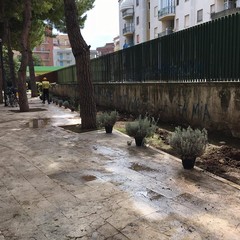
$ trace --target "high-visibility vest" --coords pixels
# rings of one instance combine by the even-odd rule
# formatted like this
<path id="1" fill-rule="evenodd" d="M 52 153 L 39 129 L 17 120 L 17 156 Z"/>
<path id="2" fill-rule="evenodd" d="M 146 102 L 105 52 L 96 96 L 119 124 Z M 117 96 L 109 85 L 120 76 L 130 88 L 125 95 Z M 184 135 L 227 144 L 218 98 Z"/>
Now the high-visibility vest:
<path id="1" fill-rule="evenodd" d="M 42 89 L 49 89 L 50 88 L 50 84 L 49 81 L 42 81 Z"/>

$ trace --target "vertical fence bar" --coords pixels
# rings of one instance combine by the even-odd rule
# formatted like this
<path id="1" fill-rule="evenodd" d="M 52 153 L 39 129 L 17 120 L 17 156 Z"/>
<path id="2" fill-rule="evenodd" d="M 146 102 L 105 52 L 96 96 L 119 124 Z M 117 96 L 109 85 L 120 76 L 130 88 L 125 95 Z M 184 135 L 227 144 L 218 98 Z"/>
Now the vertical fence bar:
<path id="1" fill-rule="evenodd" d="M 218 48 L 219 46 L 218 53 L 218 58 L 217 62 L 218 66 L 218 78 L 221 82 L 223 79 L 223 67 L 222 67 L 224 59 L 223 58 L 223 52 L 224 46 L 223 48 L 224 42 L 224 37 L 223 39 L 224 32 L 223 23 L 224 19 L 222 18 L 218 20 L 218 33 L 219 31 L 218 38 Z"/>
<path id="2" fill-rule="evenodd" d="M 227 58 L 226 54 L 227 50 L 226 47 L 227 39 L 226 41 L 227 27 L 227 21 L 226 23 L 227 18 L 225 16 L 224 19 L 222 26 L 222 60 L 221 64 L 222 70 L 222 74 L 223 80 L 226 80 L 226 56 Z"/>
<path id="3" fill-rule="evenodd" d="M 213 42 L 213 30 L 212 28 L 213 24 L 208 24 L 208 33 L 209 37 L 208 46 L 207 44 L 208 48 L 209 55 L 208 60 L 209 61 L 208 68 L 208 81 L 212 81 L 213 79 L 213 47 L 214 49 Z"/>
<path id="4" fill-rule="evenodd" d="M 235 28 L 236 34 L 236 45 L 235 56 L 236 54 L 235 63 L 235 80 L 240 81 L 240 52 L 240 33 L 239 29 L 240 23 L 240 14 L 236 14 L 236 30 Z"/>
<path id="5" fill-rule="evenodd" d="M 178 31 L 175 36 L 176 45 L 177 47 L 176 62 L 177 79 L 177 81 L 179 81 L 181 80 L 181 71 L 180 67 L 181 57 L 181 44 L 182 44 L 180 40 L 179 39 L 180 35 Z"/>
<path id="6" fill-rule="evenodd" d="M 232 62 L 231 49 L 231 40 L 232 36 L 231 33 L 230 28 L 232 28 L 232 20 L 231 16 L 228 16 L 227 18 L 226 27 L 227 25 L 226 40 L 226 52 L 225 65 L 224 63 L 225 67 L 225 76 L 228 82 L 230 80 L 231 70 L 230 72 Z"/>
<path id="7" fill-rule="evenodd" d="M 212 75 L 211 77 L 212 81 L 215 81 L 216 79 L 216 69 L 217 67 L 216 62 L 216 58 L 217 60 L 216 56 L 217 52 L 216 54 L 217 43 L 216 38 L 217 40 L 217 23 L 215 20 L 213 23 L 214 25 L 212 31 L 212 62 L 211 71 Z"/>
<path id="8" fill-rule="evenodd" d="M 234 48 L 236 47 L 237 43 L 235 42 L 236 36 L 236 17 L 233 15 L 232 15 L 229 20 L 229 27 L 230 27 L 233 29 L 228 32 L 230 32 L 230 36 L 229 53 L 229 80 L 232 81 L 233 81 L 234 77 L 234 71 L 233 73 L 235 63 Z"/>

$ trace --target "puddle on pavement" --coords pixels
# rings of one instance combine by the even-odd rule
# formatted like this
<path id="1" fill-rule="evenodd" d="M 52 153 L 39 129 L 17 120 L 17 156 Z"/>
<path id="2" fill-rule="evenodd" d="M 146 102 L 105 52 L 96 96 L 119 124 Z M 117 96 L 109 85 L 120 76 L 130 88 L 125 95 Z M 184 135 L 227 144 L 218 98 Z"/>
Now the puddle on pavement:
<path id="1" fill-rule="evenodd" d="M 136 195 L 145 197 L 146 198 L 152 201 L 156 201 L 163 197 L 164 196 L 160 194 L 149 189 L 144 190 L 146 191 L 138 191 L 136 194 Z"/>
<path id="2" fill-rule="evenodd" d="M 146 166 L 141 165 L 137 163 L 133 163 L 130 167 L 130 169 L 131 169 L 138 172 L 142 171 L 153 172 L 157 170 L 150 168 Z"/>
<path id="3" fill-rule="evenodd" d="M 82 176 L 82 179 L 85 181 L 92 181 L 96 179 L 96 177 L 92 175 L 86 175 Z"/>
<path id="4" fill-rule="evenodd" d="M 31 119 L 29 123 L 28 124 L 29 127 L 32 128 L 42 128 L 49 124 L 51 120 L 52 119 L 46 118 L 34 118 L 36 119 Z"/>
<path id="5" fill-rule="evenodd" d="M 64 172 L 59 172 L 48 175 L 49 178 L 54 179 L 58 181 L 67 183 L 68 184 L 75 185 L 84 184 L 85 182 L 89 182 L 94 180 L 98 178 L 92 175 L 82 175 L 78 172 L 68 172 L 62 171 Z"/>

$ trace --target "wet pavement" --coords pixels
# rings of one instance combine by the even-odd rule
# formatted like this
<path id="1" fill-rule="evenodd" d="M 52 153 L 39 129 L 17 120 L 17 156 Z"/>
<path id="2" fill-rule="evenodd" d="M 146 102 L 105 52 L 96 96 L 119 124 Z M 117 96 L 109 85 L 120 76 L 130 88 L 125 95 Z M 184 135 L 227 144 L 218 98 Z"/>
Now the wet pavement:
<path id="1" fill-rule="evenodd" d="M 14 108 L 0 106 L 0 240 L 68 240 L 72 239 L 95 240 L 109 239 L 120 240 L 163 240 L 167 239 L 178 240 L 204 239 L 215 240 L 225 239 L 234 240 L 240 239 L 240 187 L 237 185 L 196 168 L 192 170 L 183 170 L 180 160 L 162 152 L 148 147 L 137 147 L 133 143 L 130 147 L 127 143 L 130 138 L 114 129 L 112 134 L 107 134 L 102 130 L 78 134 L 59 126 L 81 123 L 78 114 L 52 104 L 44 106 L 38 98 L 29 100 L 31 111 L 26 113 L 20 113 Z"/>

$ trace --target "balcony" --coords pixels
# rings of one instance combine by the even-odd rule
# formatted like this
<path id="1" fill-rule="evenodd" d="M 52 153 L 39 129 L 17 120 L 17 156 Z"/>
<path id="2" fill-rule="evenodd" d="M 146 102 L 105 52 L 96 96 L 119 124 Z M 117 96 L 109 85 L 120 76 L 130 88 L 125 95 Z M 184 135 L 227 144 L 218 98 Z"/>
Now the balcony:
<path id="1" fill-rule="evenodd" d="M 213 20 L 223 17 L 234 14 L 239 13 L 240 13 L 240 8 L 238 7 L 236 8 L 226 9 L 222 11 L 218 12 L 215 12 L 211 13 L 211 19 Z"/>
<path id="2" fill-rule="evenodd" d="M 173 19 L 175 16 L 175 6 L 166 6 L 168 7 L 161 8 L 158 12 L 158 18 L 160 21 Z"/>
<path id="3" fill-rule="evenodd" d="M 160 37 L 168 35 L 173 33 L 173 29 L 171 28 L 166 28 L 166 30 L 158 34 L 158 37 Z"/>
<path id="4" fill-rule="evenodd" d="M 134 24 L 130 24 L 124 27 L 126 28 L 123 28 L 123 35 L 126 36 L 133 35 L 135 28 L 134 29 Z"/>
<path id="5" fill-rule="evenodd" d="M 122 18 L 125 19 L 133 18 L 134 12 L 133 8 L 129 8 L 131 9 L 126 9 L 122 11 Z"/>

